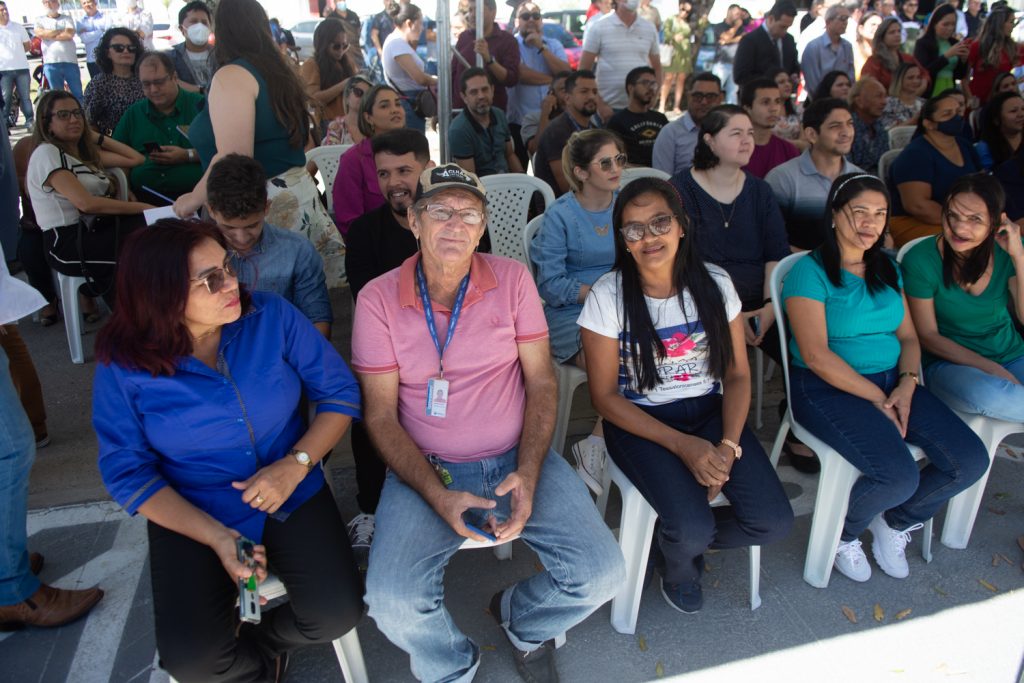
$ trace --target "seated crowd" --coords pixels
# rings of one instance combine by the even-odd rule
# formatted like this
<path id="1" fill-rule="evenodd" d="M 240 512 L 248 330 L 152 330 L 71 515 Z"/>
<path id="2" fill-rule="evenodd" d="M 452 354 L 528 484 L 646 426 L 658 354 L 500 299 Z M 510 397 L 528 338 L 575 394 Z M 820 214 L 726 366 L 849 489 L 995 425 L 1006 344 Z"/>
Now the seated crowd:
<path id="1" fill-rule="evenodd" d="M 57 296 L 50 271 L 83 278 L 82 313 L 96 323 L 100 296 L 112 312 L 97 338 L 93 412 L 103 481 L 118 504 L 147 518 L 157 642 L 163 665 L 178 680 L 281 680 L 290 650 L 335 639 L 357 625 L 365 602 L 378 628 L 407 654 L 417 679 L 471 681 L 484 655 L 444 608 L 444 567 L 464 542 L 526 541 L 538 555 L 537 573 L 495 592 L 488 607 L 514 650 L 524 680 L 557 681 L 554 641 L 617 594 L 625 580 L 623 556 L 586 490 L 602 495 L 609 456 L 659 515 L 649 563 L 667 603 L 685 614 L 702 609 L 705 551 L 768 544 L 789 535 L 794 514 L 767 454 L 749 427 L 753 350 L 790 365 L 791 418 L 861 472 L 852 491 L 833 566 L 855 582 L 872 575 L 860 538 L 870 529 L 874 561 L 890 577 L 907 578 L 906 544 L 944 504 L 985 475 L 991 462 L 981 440 L 956 414 L 1024 423 L 1024 99 L 1007 71 L 1024 62 L 998 3 L 978 28 L 980 41 L 957 41 L 954 6 L 939 5 L 909 53 L 900 16 L 874 16 L 871 41 L 846 6 L 833 3 L 794 40 L 794 4 L 779 0 L 756 26 L 731 9 L 713 70 L 692 74 L 690 2 L 681 0 L 670 63 L 662 64 L 655 26 L 626 0 L 588 24 L 578 69 L 541 30 L 541 6 L 520 3 L 507 31 L 497 26 L 495 0 L 483 0 L 484 37 L 463 31 L 451 66 L 453 102 L 436 102 L 436 78 L 416 50 L 425 19 L 416 4 L 390 4 L 372 30 L 384 81 L 368 70 L 341 14 L 325 19 L 313 34 L 314 55 L 299 66 L 286 60 L 256 0 L 220 0 L 214 11 L 194 0 L 177 17 L 187 41 L 169 53 L 145 51 L 136 31 L 111 27 L 95 47 L 97 72 L 80 101 L 71 92 L 51 89 L 38 101 L 33 133 L 12 150 L 24 201 L 19 259 L 45 302 L 40 322 L 57 322 Z M 543 210 L 523 263 L 489 253 L 487 177 L 529 173 L 549 185 L 556 199 Z M 23 536 L 11 553 L 18 590 L 0 594 L 0 627 L 63 624 L 90 610 L 102 594 L 59 591 L 32 579 Z M 559 363 L 585 370 L 597 419 L 590 434 L 573 445 L 554 443 Z M 350 427 L 359 513 L 345 528 L 320 466 Z M 238 580 L 265 580 L 269 564 L 288 588 L 291 601 L 238 628 L 233 606 Z M 353 301 L 351 371 L 332 344 L 331 290 L 348 285 Z M 457 109 L 446 132 L 452 164 L 432 161 L 425 129 L 439 107 Z M 805 474 L 821 469 L 815 452 L 789 434 L 785 462 Z M 797 258 L 774 302 L 771 281 L 781 261 Z M 337 172 L 307 162 L 306 151 L 321 146 Z M 242 564 L 235 552 L 239 537 L 252 541 L 254 565 Z M 147 225 L 143 211 L 170 206 L 176 216 Z M 659 101 L 686 105 L 672 121 L 656 108 Z M 25 402 L 37 442 L 45 421 Z M 921 446 L 928 462 L 920 471 L 906 444 Z M 58 606 L 43 616 L 24 606 L 35 600 Z"/>

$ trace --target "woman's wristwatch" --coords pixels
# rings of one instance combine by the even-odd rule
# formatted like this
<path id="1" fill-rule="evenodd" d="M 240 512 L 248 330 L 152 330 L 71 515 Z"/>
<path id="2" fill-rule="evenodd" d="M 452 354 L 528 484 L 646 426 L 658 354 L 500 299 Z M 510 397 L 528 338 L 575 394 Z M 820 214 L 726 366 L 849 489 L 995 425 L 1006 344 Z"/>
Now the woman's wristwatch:
<path id="1" fill-rule="evenodd" d="M 289 450 L 287 455 L 293 457 L 296 462 L 306 468 L 307 473 L 311 471 L 316 464 L 311 459 L 308 453 L 299 450 L 292 448 L 294 449 Z"/>
<path id="2" fill-rule="evenodd" d="M 742 447 L 735 442 L 725 438 L 722 438 L 718 444 L 727 446 L 732 449 L 735 459 L 738 460 L 742 457 Z"/>

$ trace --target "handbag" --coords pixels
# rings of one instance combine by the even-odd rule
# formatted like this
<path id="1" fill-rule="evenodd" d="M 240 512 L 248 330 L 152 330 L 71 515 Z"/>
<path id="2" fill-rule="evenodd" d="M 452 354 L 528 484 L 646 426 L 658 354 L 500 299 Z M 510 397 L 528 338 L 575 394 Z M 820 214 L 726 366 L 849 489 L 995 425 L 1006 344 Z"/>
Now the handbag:
<path id="1" fill-rule="evenodd" d="M 102 231 L 115 230 L 115 253 L 119 250 L 117 249 L 120 233 L 120 216 L 114 215 L 86 214 L 80 214 L 77 226 L 76 246 L 82 275 L 94 296 L 104 296 L 110 292 L 114 284 L 113 278 L 108 284 L 107 289 L 100 290 L 84 259 L 83 240 L 85 233 L 98 233 Z"/>
<path id="2" fill-rule="evenodd" d="M 412 107 L 415 114 L 421 118 L 428 119 L 437 116 L 437 99 L 429 87 L 418 93 L 412 103 Z"/>

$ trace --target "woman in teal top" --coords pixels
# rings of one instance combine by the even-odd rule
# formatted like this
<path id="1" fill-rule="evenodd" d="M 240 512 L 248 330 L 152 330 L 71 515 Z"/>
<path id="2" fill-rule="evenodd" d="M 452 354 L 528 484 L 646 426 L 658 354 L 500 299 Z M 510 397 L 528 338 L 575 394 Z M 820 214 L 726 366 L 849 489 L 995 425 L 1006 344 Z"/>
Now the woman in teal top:
<path id="1" fill-rule="evenodd" d="M 603 128 L 573 132 L 562 151 L 562 169 L 572 190 L 562 196 L 545 212 L 543 224 L 530 245 L 530 257 L 535 267 L 538 290 L 545 304 L 552 353 L 558 363 L 571 363 L 586 371 L 578 319 L 587 295 L 595 281 L 611 269 L 615 259 L 614 235 L 611 230 L 613 208 L 626 160 L 624 142 L 614 133 Z M 599 494 L 606 453 L 601 421 L 597 420 L 592 435 L 572 446 L 578 472 L 591 489 Z"/>
<path id="2" fill-rule="evenodd" d="M 285 60 L 273 41 L 265 11 L 255 0 L 223 0 L 217 4 L 215 23 L 217 30 L 216 60 L 222 65 L 211 82 L 206 107 L 191 124 L 188 135 L 199 154 L 206 171 L 192 192 L 182 195 L 175 203 L 175 212 L 182 217 L 191 215 L 205 203 L 208 168 L 226 155 L 234 153 L 252 157 L 262 164 L 268 178 L 267 188 L 271 204 L 267 223 L 302 233 L 315 245 L 323 260 L 328 287 L 336 287 L 344 284 L 344 248 L 340 236 L 321 202 L 315 184 L 305 169 L 305 149 L 310 132 L 309 100 L 298 76 Z"/>
<path id="3" fill-rule="evenodd" d="M 979 174 L 962 177 L 953 185 L 944 206 L 942 235 L 919 242 L 904 257 L 902 266 L 910 309 L 924 349 L 924 371 L 929 389 L 949 406 L 962 413 L 979 414 L 1017 423 L 1024 421 L 1024 340 L 1016 329 L 1008 307 L 1011 300 L 1018 319 L 1024 320 L 1024 252 L 1020 228 L 1003 213 L 1005 195 L 999 182 L 990 175 Z"/>
<path id="4" fill-rule="evenodd" d="M 820 247 L 796 262 L 785 281 L 783 296 L 792 331 L 790 381 L 792 413 L 797 423 L 826 443 L 862 473 L 850 492 L 847 515 L 835 558 L 835 567 L 850 579 L 868 581 L 872 572 L 858 538 L 866 528 L 872 530 L 874 558 L 886 574 L 903 579 L 910 573 L 904 550 L 912 531 L 920 528 L 946 501 L 975 482 L 988 469 L 988 455 L 979 438 L 940 401 L 918 384 L 920 350 L 894 262 L 882 251 L 882 236 L 889 218 L 889 195 L 882 180 L 867 174 L 845 174 L 834 181 L 827 203 L 830 219 Z M 928 455 L 928 465 L 920 472 L 905 442 L 920 446 Z"/>

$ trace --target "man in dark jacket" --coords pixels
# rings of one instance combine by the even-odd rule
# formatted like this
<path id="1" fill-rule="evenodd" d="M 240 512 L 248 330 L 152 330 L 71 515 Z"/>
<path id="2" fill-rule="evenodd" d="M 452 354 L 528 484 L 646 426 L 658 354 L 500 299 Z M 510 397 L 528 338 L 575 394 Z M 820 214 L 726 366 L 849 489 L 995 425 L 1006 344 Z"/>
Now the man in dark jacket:
<path id="1" fill-rule="evenodd" d="M 212 20 L 209 8 L 202 0 L 192 0 L 180 10 L 178 16 L 180 33 L 186 38 L 183 42 L 174 46 L 171 54 L 180 87 L 188 91 L 205 94 L 217 66 L 213 50 L 209 43 L 212 24 Z"/>
<path id="2" fill-rule="evenodd" d="M 790 75 L 794 82 L 794 88 L 799 82 L 800 68 L 795 41 L 787 32 L 794 22 L 797 10 L 791 0 L 778 0 L 769 11 L 762 26 L 746 34 L 740 42 L 737 51 L 733 68 L 733 76 L 736 83 L 741 86 L 752 79 L 769 75 L 773 69 L 781 67 Z"/>

